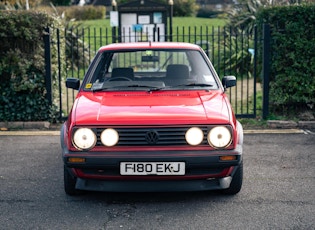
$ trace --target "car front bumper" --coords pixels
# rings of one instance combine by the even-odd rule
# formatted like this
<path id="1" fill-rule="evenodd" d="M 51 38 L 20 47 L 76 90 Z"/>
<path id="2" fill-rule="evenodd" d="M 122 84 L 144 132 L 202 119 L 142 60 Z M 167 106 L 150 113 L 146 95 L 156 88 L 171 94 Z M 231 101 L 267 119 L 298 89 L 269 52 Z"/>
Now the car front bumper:
<path id="1" fill-rule="evenodd" d="M 132 192 L 187 191 L 197 191 L 223 189 L 228 188 L 235 172 L 242 161 L 242 156 L 241 145 L 235 150 L 198 151 L 147 151 L 135 153 L 135 152 L 110 153 L 98 152 L 93 153 L 87 152 L 64 152 L 63 157 L 65 165 L 73 176 L 77 178 L 76 189 L 94 191 L 107 191 L 118 192 L 125 191 Z M 147 175 L 143 176 L 135 175 L 129 175 L 125 176 L 120 174 L 120 162 L 185 162 L 185 175 Z M 221 160 L 219 156 L 226 156 L 228 155 L 235 156 L 235 160 L 225 161 Z M 76 163 L 68 161 L 71 158 L 84 158 L 84 163 Z"/>
<path id="2" fill-rule="evenodd" d="M 95 191 L 118 192 L 173 192 L 180 191 L 184 192 L 191 191 L 201 191 L 214 190 L 225 189 L 229 187 L 232 180 L 231 176 L 221 178 L 214 178 L 195 180 L 171 181 L 111 181 L 90 179 L 86 179 L 78 178 L 76 184 L 76 189 L 81 190 Z"/>

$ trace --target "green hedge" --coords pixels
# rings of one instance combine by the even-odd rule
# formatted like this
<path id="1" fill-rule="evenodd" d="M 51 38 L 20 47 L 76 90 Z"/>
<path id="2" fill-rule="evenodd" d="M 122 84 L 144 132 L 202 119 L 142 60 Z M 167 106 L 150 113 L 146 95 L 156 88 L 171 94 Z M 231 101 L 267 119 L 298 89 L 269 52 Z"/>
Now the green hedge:
<path id="1" fill-rule="evenodd" d="M 271 29 L 271 56 L 270 93 L 270 109 L 275 112 L 289 113 L 292 115 L 301 109 L 315 111 L 315 45 L 315 5 L 301 5 L 299 6 L 276 7 L 263 9 L 259 11 L 257 16 L 258 28 L 262 28 L 263 23 L 269 24 Z"/>
<path id="2" fill-rule="evenodd" d="M 105 19 L 106 11 L 106 7 L 104 6 L 71 6 L 73 7 L 69 7 L 65 12 L 66 19 L 70 20 L 71 19 L 75 19 L 78 21 L 86 20 Z"/>
<path id="3" fill-rule="evenodd" d="M 46 12 L 51 15 L 55 14 L 59 16 L 63 15 L 64 19 L 68 21 L 71 20 L 75 19 L 77 21 L 92 20 L 101 19 L 105 19 L 106 13 L 106 7 L 104 6 L 98 6 L 87 5 L 83 6 L 59 6 L 52 8 L 54 7 L 42 6 L 35 9 L 38 11 Z"/>
<path id="4" fill-rule="evenodd" d="M 197 13 L 196 17 L 205 18 L 217 18 L 219 14 L 223 13 L 217 10 L 215 10 L 204 8 L 200 8 L 197 12 Z"/>
<path id="5" fill-rule="evenodd" d="M 0 53 L 0 121 L 27 121 L 54 120 L 56 115 L 56 109 L 46 101 L 45 75 L 44 42 L 43 43 L 44 28 L 47 27 L 55 28 L 60 26 L 56 20 L 46 14 L 42 13 L 27 11 L 0 11 L 0 36 L 1 40 Z M 53 51 L 52 56 L 55 55 Z"/>

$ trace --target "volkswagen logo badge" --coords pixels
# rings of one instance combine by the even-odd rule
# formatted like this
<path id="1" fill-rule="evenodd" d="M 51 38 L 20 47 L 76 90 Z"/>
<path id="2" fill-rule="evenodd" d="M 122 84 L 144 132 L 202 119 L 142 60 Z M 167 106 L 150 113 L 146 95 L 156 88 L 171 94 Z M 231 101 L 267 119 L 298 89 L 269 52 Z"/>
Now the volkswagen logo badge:
<path id="1" fill-rule="evenodd" d="M 152 145 L 157 144 L 158 140 L 159 140 L 159 136 L 157 132 L 153 130 L 148 131 L 145 135 L 145 138 L 147 142 L 147 143 Z"/>

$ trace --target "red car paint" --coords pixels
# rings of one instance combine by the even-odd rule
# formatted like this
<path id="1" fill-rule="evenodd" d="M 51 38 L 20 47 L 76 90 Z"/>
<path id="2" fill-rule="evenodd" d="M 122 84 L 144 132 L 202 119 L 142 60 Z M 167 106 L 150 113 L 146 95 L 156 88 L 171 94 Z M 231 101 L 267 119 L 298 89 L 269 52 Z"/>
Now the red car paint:
<path id="1" fill-rule="evenodd" d="M 221 189 L 227 193 L 234 194 L 240 191 L 242 182 L 242 149 L 243 135 L 241 125 L 236 119 L 224 89 L 235 84 L 234 77 L 227 77 L 222 84 L 210 61 L 200 47 L 185 43 L 172 43 L 162 42 L 158 43 L 146 42 L 143 43 L 113 44 L 100 48 L 89 69 L 82 83 L 80 88 L 77 88 L 78 82 L 72 79 L 68 80 L 69 88 L 79 89 L 78 93 L 67 121 L 63 125 L 61 132 L 61 142 L 65 171 L 65 189 L 67 194 L 74 195 L 80 190 L 123 191 L 163 191 L 163 185 L 166 191 L 171 190 L 168 181 L 176 182 L 173 190 L 202 190 Z M 139 162 L 185 162 L 186 171 L 185 175 L 179 176 L 151 175 L 141 176 L 137 175 L 123 176 L 119 174 L 119 162 L 125 161 Z M 167 72 L 166 64 L 171 59 L 173 65 L 183 60 L 182 55 L 190 59 L 179 65 L 189 65 L 191 79 L 187 79 L 187 84 L 169 85 L 165 76 Z M 230 131 L 231 139 L 230 143 L 222 148 L 213 146 L 209 143 L 208 134 L 213 128 L 219 126 Z M 117 67 L 132 68 L 135 75 L 132 80 L 118 79 L 122 82 L 111 81 L 110 74 L 114 67 L 109 67 L 121 64 L 121 59 L 114 60 L 116 55 L 124 55 L 124 61 L 127 65 Z M 74 138 L 74 133 L 81 128 L 92 130 L 97 140 L 91 147 L 84 149 L 77 148 Z M 185 133 L 191 127 L 197 127 L 203 130 L 205 136 L 203 141 L 197 145 L 189 145 Z M 118 143 L 113 146 L 105 146 L 101 140 L 100 133 L 109 128 L 117 130 L 119 137 Z M 159 142 L 166 131 L 170 129 L 170 144 L 163 144 Z M 157 140 L 151 144 L 142 135 L 149 133 L 156 135 Z M 141 144 L 137 145 L 132 136 L 132 132 L 141 133 L 136 137 L 141 139 Z M 227 161 L 221 161 L 220 156 L 235 156 L 235 160 Z M 69 158 L 84 158 L 84 163 L 69 162 Z M 147 188 L 146 182 L 155 183 L 151 188 Z M 172 140 L 174 134 L 180 141 Z M 139 52 L 143 61 L 140 65 Z M 204 66 L 200 65 L 200 60 L 204 61 Z M 152 63 L 146 63 L 152 57 Z M 97 72 L 101 67 L 106 69 Z M 130 183 L 135 187 L 130 189 Z M 219 140 L 221 133 L 217 133 Z M 199 62 L 194 63 L 197 57 Z M 102 72 L 102 81 L 99 77 Z M 176 76 L 179 81 L 181 76 Z M 231 182 L 226 185 L 225 181 Z"/>

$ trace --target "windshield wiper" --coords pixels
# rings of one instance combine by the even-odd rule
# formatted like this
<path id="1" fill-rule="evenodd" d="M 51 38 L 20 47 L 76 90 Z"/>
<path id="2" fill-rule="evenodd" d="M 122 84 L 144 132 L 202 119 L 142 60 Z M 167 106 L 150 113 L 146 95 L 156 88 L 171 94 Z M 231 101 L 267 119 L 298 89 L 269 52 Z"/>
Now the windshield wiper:
<path id="1" fill-rule="evenodd" d="M 213 85 L 212 84 L 200 83 L 191 83 L 187 84 L 182 84 L 174 86 L 172 87 L 179 87 L 188 86 L 192 86 L 207 87 L 213 87 Z"/>
<path id="2" fill-rule="evenodd" d="M 157 91 L 165 89 L 165 87 L 151 87 L 148 91 L 148 92 Z"/>
<path id="3" fill-rule="evenodd" d="M 121 85 L 117 86 L 105 87 L 100 88 L 92 89 L 93 92 L 96 92 L 110 89 L 125 88 L 149 88 L 148 91 L 148 92 L 161 90 L 165 88 L 166 87 L 158 87 L 147 85 L 137 84 L 133 84 L 131 85 Z"/>
<path id="4" fill-rule="evenodd" d="M 112 86 L 110 87 L 106 87 L 96 88 L 92 89 L 93 92 L 97 92 L 110 89 L 121 88 L 126 86 Z"/>
<path id="5" fill-rule="evenodd" d="M 136 87 L 145 88 L 149 88 L 148 91 L 148 92 L 157 91 L 164 89 L 166 87 L 159 87 L 147 85 L 137 84 L 132 84 L 134 85 L 129 85 L 126 87 Z"/>
<path id="6" fill-rule="evenodd" d="M 152 86 L 140 84 L 131 84 L 133 85 L 128 85 L 125 87 L 135 87 L 148 88 L 152 87 Z"/>

